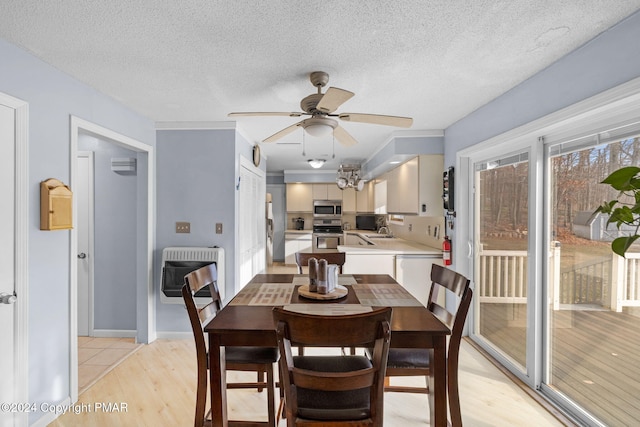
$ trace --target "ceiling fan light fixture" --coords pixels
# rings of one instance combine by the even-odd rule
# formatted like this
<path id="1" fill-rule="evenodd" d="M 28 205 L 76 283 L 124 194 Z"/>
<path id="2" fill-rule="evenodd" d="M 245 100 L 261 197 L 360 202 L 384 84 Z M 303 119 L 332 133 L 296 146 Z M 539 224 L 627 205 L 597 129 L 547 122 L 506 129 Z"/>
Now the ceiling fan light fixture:
<path id="1" fill-rule="evenodd" d="M 309 119 L 303 120 L 301 124 L 307 133 L 312 136 L 317 137 L 325 136 L 331 134 L 336 127 L 338 123 L 334 120 L 326 118 L 314 117 Z"/>
<path id="2" fill-rule="evenodd" d="M 309 159 L 308 162 L 311 167 L 315 169 L 321 168 L 324 165 L 325 161 L 324 159 Z"/>

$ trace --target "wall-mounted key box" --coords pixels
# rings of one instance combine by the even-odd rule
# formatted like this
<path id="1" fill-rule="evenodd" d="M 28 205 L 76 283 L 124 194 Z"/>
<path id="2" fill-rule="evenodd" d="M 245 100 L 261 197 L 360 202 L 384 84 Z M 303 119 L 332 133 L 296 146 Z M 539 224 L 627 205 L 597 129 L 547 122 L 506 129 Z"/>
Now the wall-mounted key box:
<path id="1" fill-rule="evenodd" d="M 40 226 L 40 230 L 49 230 L 72 229 L 72 191 L 67 186 L 57 179 L 51 178 L 40 183 L 40 201 L 41 205 Z"/>

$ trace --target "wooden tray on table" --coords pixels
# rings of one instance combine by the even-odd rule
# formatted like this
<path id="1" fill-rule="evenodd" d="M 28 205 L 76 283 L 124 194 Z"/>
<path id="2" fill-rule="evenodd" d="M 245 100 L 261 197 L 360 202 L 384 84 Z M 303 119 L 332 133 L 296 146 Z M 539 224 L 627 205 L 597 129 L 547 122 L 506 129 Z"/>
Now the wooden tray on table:
<path id="1" fill-rule="evenodd" d="M 339 299 L 345 297 L 348 293 L 348 289 L 344 286 L 340 285 L 336 285 L 335 289 L 331 293 L 321 294 L 317 292 L 311 292 L 309 289 L 309 285 L 303 285 L 298 288 L 298 294 L 303 297 L 311 299 L 320 300 L 334 300 Z"/>

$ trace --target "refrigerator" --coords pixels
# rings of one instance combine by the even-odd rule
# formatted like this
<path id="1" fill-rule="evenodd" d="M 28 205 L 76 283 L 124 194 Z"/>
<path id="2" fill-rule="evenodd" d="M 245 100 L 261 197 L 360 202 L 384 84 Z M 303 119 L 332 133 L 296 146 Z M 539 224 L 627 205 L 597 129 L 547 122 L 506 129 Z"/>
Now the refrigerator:
<path id="1" fill-rule="evenodd" d="M 266 193 L 266 207 L 265 211 L 266 219 L 266 266 L 273 266 L 273 249 L 274 227 L 273 206 L 271 193 Z"/>

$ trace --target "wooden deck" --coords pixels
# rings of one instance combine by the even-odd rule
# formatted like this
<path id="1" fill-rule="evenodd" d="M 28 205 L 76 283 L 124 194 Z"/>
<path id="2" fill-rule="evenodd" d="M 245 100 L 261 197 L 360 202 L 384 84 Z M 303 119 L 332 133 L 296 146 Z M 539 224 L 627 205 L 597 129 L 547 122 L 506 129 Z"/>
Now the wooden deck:
<path id="1" fill-rule="evenodd" d="M 608 425 L 640 425 L 640 317 L 632 314 L 631 309 L 621 313 L 602 310 L 585 310 L 576 305 L 574 309 L 554 310 L 552 322 L 554 329 L 551 352 L 553 362 L 550 385 L 569 397 Z M 524 364 L 525 320 L 526 311 L 524 305 L 518 305 L 490 303 L 482 304 L 481 315 L 482 334 L 519 363 Z"/>

